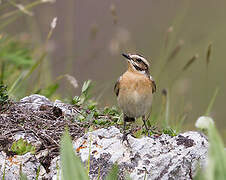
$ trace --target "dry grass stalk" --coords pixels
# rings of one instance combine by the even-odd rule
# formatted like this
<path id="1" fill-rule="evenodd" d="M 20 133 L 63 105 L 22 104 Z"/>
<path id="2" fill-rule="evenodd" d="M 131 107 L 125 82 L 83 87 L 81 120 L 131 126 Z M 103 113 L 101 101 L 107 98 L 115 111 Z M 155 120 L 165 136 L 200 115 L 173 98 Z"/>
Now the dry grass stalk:
<path id="1" fill-rule="evenodd" d="M 93 24 L 91 27 L 90 32 L 90 36 L 91 40 L 92 40 L 96 39 L 98 31 L 99 31 L 98 26 L 97 24 Z"/>
<path id="2" fill-rule="evenodd" d="M 115 16 L 116 16 L 116 6 L 113 4 L 111 4 L 110 9 L 112 15 Z"/>
<path id="3" fill-rule="evenodd" d="M 194 54 L 196 55 L 192 56 L 191 60 L 190 58 L 189 60 L 185 66 L 184 66 L 182 70 L 184 71 L 188 69 L 192 64 L 199 56 L 199 54 Z"/>
<path id="4" fill-rule="evenodd" d="M 78 88 L 78 83 L 75 77 L 72 76 L 68 74 L 65 74 L 65 76 L 66 78 L 75 89 Z"/>
<path id="5" fill-rule="evenodd" d="M 118 20 L 118 19 L 116 11 L 116 6 L 113 4 L 111 4 L 110 9 L 110 11 L 113 17 L 113 23 L 116 24 L 117 24 Z"/>
<path id="6" fill-rule="evenodd" d="M 162 96 L 165 97 L 167 96 L 167 89 L 164 88 L 162 91 Z"/>
<path id="7" fill-rule="evenodd" d="M 169 62 L 176 57 L 176 56 L 180 51 L 183 45 L 184 45 L 184 41 L 183 40 L 179 40 L 178 44 L 177 45 L 174 49 L 169 56 L 167 60 L 167 62 Z"/>
<path id="8" fill-rule="evenodd" d="M 206 57 L 206 61 L 207 67 L 210 61 L 210 58 L 212 50 L 212 43 L 211 43 L 208 45 Z"/>
<path id="9" fill-rule="evenodd" d="M 173 26 L 171 26 L 167 29 L 166 33 L 165 46 L 166 49 L 168 46 L 170 36 L 173 31 Z"/>

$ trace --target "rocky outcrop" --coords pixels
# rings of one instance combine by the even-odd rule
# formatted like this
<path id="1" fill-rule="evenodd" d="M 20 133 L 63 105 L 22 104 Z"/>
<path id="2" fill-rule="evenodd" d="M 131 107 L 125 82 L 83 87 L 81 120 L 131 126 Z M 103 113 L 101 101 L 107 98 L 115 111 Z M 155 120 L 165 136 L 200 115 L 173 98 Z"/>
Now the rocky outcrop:
<path id="1" fill-rule="evenodd" d="M 135 138 L 128 134 L 128 141 L 122 142 L 122 134 L 119 128 L 112 126 L 95 130 L 84 134 L 83 129 L 76 128 L 73 124 L 71 133 L 73 140 L 73 145 L 75 153 L 80 157 L 82 162 L 85 164 L 90 156 L 90 170 L 89 175 L 91 179 L 97 179 L 99 173 L 102 180 L 115 162 L 119 165 L 119 173 L 120 179 L 124 179 L 128 175 L 132 179 L 183 179 L 192 179 L 196 172 L 197 166 L 204 166 L 206 161 L 208 144 L 206 137 L 198 132 L 191 131 L 183 133 L 173 137 L 166 134 L 158 135 L 153 135 L 150 137 Z M 40 134 L 37 134 L 35 128 L 27 130 L 25 124 L 23 128 L 15 130 L 14 136 L 6 140 L 7 133 L 12 132 L 8 129 L 0 135 L 0 141 L 1 148 L 0 157 L 0 179 L 4 176 L 6 180 L 10 180 L 19 179 L 19 174 L 21 171 L 28 176 L 28 179 L 35 179 L 38 173 L 38 179 L 55 179 L 60 178 L 61 171 L 60 166 L 59 149 L 59 140 L 51 129 L 53 127 L 49 121 L 49 128 L 41 129 Z M 24 98 L 16 105 L 27 109 L 27 116 L 33 115 L 37 113 L 39 122 L 41 118 L 51 121 L 52 117 L 52 123 L 56 125 L 70 125 L 67 119 L 76 115 L 78 112 L 76 108 L 70 105 L 57 101 L 54 103 L 42 96 L 38 95 L 34 95 Z M 37 152 L 34 155 L 29 153 L 20 156 L 9 152 L 10 147 L 7 144 L 20 138 L 25 139 L 36 147 Z M 9 112 L 0 115 L 0 120 L 9 122 Z M 17 119 L 21 119 L 23 115 L 19 114 L 12 119 L 15 124 Z M 16 107 L 12 107 L 16 112 L 20 112 Z M 48 112 L 46 116 L 41 113 Z M 5 128 L 2 124 L 0 127 Z M 60 132 L 55 130 L 57 134 Z M 68 123 L 63 123 L 65 121 Z"/>
<path id="2" fill-rule="evenodd" d="M 145 137 L 138 139 L 128 135 L 128 142 L 122 142 L 122 135 L 118 129 L 114 127 L 111 127 L 107 129 L 100 129 L 86 134 L 74 142 L 74 147 L 83 162 L 87 162 L 89 155 L 90 148 L 91 151 L 90 175 L 91 179 L 96 179 L 98 175 L 99 167 L 102 177 L 105 175 L 112 164 L 116 163 L 120 166 L 121 177 L 125 177 L 126 171 L 132 179 L 154 179 L 191 179 L 195 175 L 197 164 L 203 165 L 206 159 L 208 142 L 204 136 L 197 132 L 186 132 L 174 137 L 167 135 Z"/>

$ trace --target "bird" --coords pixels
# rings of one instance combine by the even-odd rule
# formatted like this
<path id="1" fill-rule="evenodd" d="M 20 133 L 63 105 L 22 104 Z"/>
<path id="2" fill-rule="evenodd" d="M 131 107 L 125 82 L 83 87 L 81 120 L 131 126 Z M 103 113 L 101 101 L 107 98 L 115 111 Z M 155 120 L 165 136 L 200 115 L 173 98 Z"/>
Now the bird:
<path id="1" fill-rule="evenodd" d="M 117 82 L 116 82 L 114 87 L 114 91 L 117 97 L 117 101 L 119 106 L 123 112 L 124 125 L 123 126 L 123 141 L 127 139 L 127 135 L 130 133 L 126 133 L 126 122 L 134 122 L 136 118 L 142 117 L 143 123 L 149 136 L 149 130 L 147 126 L 146 119 L 146 115 L 150 113 L 151 108 L 152 104 L 153 95 L 156 91 L 156 84 L 149 72 L 149 67 L 150 67 L 149 63 L 145 58 L 145 57 L 139 54 L 128 54 L 122 53 L 122 56 L 126 59 L 128 64 L 128 68 L 126 72 L 118 78 Z"/>

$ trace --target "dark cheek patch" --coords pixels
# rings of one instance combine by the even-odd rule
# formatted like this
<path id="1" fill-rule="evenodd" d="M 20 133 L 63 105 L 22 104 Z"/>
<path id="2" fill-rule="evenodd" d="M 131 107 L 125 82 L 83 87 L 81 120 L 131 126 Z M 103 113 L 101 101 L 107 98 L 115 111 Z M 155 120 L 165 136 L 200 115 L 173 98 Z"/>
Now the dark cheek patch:
<path id="1" fill-rule="evenodd" d="M 137 69 L 135 70 L 142 71 L 143 71 L 143 69 L 136 65 L 133 66 Z"/>

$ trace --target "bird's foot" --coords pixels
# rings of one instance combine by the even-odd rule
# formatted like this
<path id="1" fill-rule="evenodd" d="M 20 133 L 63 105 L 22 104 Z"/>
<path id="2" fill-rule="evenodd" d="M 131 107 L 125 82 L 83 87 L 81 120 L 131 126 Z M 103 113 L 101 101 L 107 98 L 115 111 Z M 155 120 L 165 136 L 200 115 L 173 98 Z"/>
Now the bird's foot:
<path id="1" fill-rule="evenodd" d="M 149 133 L 159 135 L 161 135 L 161 133 L 157 128 L 156 126 L 151 126 L 149 130 Z"/>
<path id="2" fill-rule="evenodd" d="M 149 137 L 151 137 L 151 135 L 155 134 L 159 134 L 157 135 L 161 134 L 157 129 L 157 127 L 153 126 L 151 128 L 150 126 L 147 130 L 146 128 L 145 134 Z"/>
<path id="3" fill-rule="evenodd" d="M 128 133 L 124 132 L 122 138 L 122 144 L 125 140 L 126 141 L 128 146 L 131 147 L 127 136 L 129 136 L 127 135 L 131 133 L 130 132 L 126 132 Z"/>
<path id="4" fill-rule="evenodd" d="M 128 143 L 128 137 L 127 137 L 129 133 L 130 132 L 125 133 L 127 132 L 124 132 L 122 138 L 122 142 L 127 141 Z"/>

